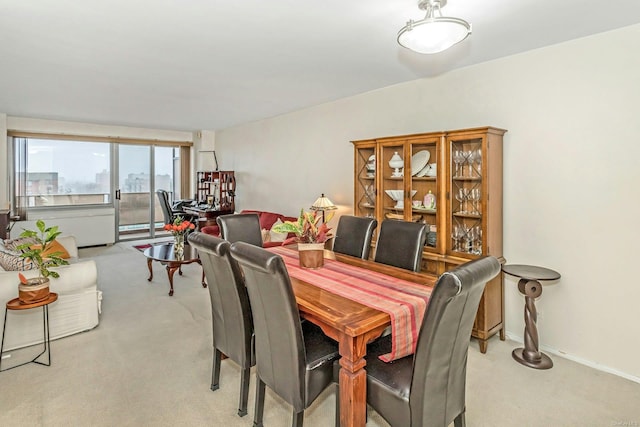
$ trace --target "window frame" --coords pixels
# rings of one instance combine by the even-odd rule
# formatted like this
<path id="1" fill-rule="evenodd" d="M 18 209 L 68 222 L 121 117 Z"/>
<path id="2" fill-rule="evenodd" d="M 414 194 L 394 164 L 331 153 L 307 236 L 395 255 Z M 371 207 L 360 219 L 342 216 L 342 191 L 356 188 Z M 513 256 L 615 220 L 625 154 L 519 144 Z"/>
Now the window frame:
<path id="1" fill-rule="evenodd" d="M 9 199 L 13 208 L 13 213 L 22 219 L 27 219 L 29 212 L 56 211 L 87 209 L 115 208 L 115 191 L 118 185 L 114 181 L 114 146 L 120 143 L 153 146 L 161 146 L 178 148 L 180 153 L 180 195 L 186 195 L 190 194 L 191 177 L 190 158 L 193 145 L 192 141 L 168 141 L 118 137 L 107 137 L 41 133 L 12 131 L 8 131 L 7 135 L 9 139 L 8 148 L 7 166 L 9 173 Z M 111 147 L 108 151 L 110 156 L 109 167 L 110 180 L 109 201 L 104 203 L 73 204 L 44 206 L 18 206 L 18 174 L 22 172 L 21 166 L 16 164 L 16 151 L 19 137 L 25 139 L 23 156 L 24 166 L 26 166 L 26 149 L 28 144 L 27 139 L 72 141 L 92 143 L 109 143 Z M 26 174 L 21 189 L 26 193 Z"/>

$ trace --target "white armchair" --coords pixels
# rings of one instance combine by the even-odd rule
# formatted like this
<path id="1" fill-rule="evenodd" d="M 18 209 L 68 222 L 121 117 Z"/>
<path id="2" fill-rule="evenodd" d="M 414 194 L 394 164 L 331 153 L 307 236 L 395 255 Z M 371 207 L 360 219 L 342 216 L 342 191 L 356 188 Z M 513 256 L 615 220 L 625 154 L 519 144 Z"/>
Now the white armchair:
<path id="1" fill-rule="evenodd" d="M 49 314 L 50 336 L 52 340 L 95 328 L 98 325 L 102 293 L 97 287 L 97 268 L 94 260 L 78 260 L 78 252 L 75 236 L 60 236 L 56 239 L 62 244 L 71 256 L 70 264 L 56 268 L 61 278 L 51 278 L 50 285 L 50 291 L 58 294 L 58 300 L 49 305 Z M 7 332 L 4 338 L 4 351 L 42 343 L 43 339 L 42 310 L 38 309 L 16 311 L 11 309 L 7 315 Z M 18 297 L 19 271 L 4 271 L 0 267 L 0 322 L 5 318 L 6 302 Z M 30 278 L 38 275 L 37 270 L 22 271 L 25 277 Z M 3 332 L 3 327 L 0 323 L 0 336 Z"/>

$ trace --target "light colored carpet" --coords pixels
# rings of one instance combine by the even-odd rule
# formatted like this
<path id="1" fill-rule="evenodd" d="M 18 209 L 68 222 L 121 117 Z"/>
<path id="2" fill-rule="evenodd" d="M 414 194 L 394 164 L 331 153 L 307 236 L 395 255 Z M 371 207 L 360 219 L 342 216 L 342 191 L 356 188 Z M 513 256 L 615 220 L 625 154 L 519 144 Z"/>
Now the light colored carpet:
<path id="1" fill-rule="evenodd" d="M 254 377 L 251 381 L 248 416 L 241 418 L 236 415 L 239 385 L 239 368 L 228 360 L 222 363 L 220 389 L 213 393 L 210 389 L 212 348 L 208 291 L 200 286 L 201 268 L 195 264 L 183 266 L 184 275 L 174 277 L 175 296 L 168 297 L 168 281 L 164 267 L 154 262 L 154 281 L 147 282 L 148 273 L 145 256 L 131 246 L 141 242 L 129 242 L 106 247 L 83 249 L 80 256 L 94 258 L 98 264 L 100 287 L 104 293 L 100 325 L 93 330 L 55 341 L 52 345 L 52 367 L 29 364 L 0 374 L 0 426 L 252 426 L 254 398 Z M 470 343 L 467 388 L 467 426 L 640 426 L 640 384 L 589 368 L 559 357 L 554 357 L 555 368 L 547 371 L 538 371 L 521 366 L 511 359 L 511 351 L 518 344 L 493 338 L 486 355 L 480 354 L 476 342 Z M 335 389 L 331 386 L 305 414 L 305 426 L 333 426 Z M 272 393 L 267 393 L 264 426 L 288 426 L 291 422 L 291 408 Z M 375 412 L 369 411 L 368 426 L 388 426 Z M 12 353 L 13 362 L 27 357 L 28 349 Z"/>

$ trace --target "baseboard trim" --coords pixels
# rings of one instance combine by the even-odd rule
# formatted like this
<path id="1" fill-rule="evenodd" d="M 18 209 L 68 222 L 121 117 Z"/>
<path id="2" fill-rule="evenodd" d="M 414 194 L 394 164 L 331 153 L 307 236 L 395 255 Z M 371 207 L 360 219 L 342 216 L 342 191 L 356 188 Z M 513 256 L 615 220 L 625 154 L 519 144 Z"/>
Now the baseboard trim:
<path id="1" fill-rule="evenodd" d="M 609 373 L 629 380 L 640 384 L 640 378 L 607 366 L 599 364 L 590 360 L 575 356 L 551 347 L 541 345 L 540 350 L 546 353 L 552 354 L 601 371 Z M 508 339 L 522 344 L 524 341 L 523 336 L 517 335 L 507 332 L 506 331 L 506 336 Z"/>

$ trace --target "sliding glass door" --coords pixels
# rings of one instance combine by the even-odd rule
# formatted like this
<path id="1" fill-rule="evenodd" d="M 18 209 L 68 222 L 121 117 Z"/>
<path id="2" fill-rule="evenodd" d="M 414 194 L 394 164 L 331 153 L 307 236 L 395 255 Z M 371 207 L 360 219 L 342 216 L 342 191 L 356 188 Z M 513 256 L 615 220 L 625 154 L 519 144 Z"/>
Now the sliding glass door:
<path id="1" fill-rule="evenodd" d="M 151 146 L 118 144 L 116 148 L 117 152 L 117 185 L 116 192 L 117 240 L 129 238 L 147 238 L 152 237 L 152 219 L 151 197 L 153 185 L 152 181 Z"/>
<path id="2" fill-rule="evenodd" d="M 174 200 L 180 180 L 175 178 L 180 176 L 179 165 L 179 151 L 178 147 L 117 144 L 117 188 L 115 197 L 117 209 L 118 240 L 145 238 L 154 238 L 159 234 L 163 234 L 164 217 L 155 191 L 161 189 L 166 190 L 170 196 L 170 200 Z"/>

